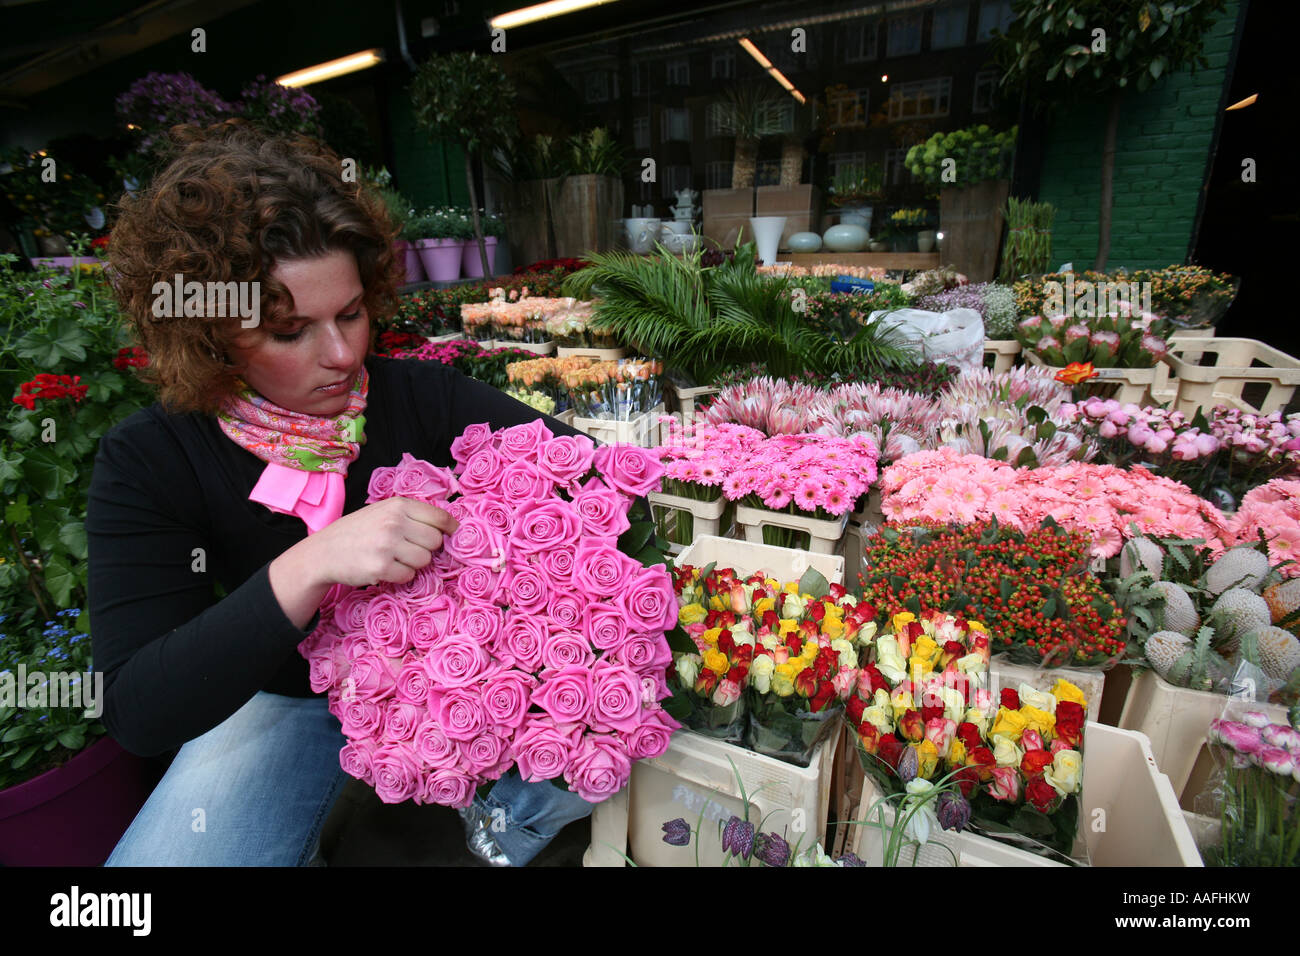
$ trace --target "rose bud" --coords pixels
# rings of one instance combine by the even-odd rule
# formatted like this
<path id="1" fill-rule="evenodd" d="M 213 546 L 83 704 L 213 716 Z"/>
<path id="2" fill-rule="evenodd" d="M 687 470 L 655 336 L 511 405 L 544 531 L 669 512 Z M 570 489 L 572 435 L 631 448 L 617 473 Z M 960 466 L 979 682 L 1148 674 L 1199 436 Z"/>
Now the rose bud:
<path id="1" fill-rule="evenodd" d="M 1026 751 L 1035 751 L 1045 749 L 1041 735 L 1035 730 L 1030 729 L 1022 732 L 1020 743 L 1021 747 Z"/>
<path id="2" fill-rule="evenodd" d="M 730 630 L 724 629 L 719 633 L 717 645 L 718 650 L 730 657 L 735 653 L 736 645 Z"/>
<path id="3" fill-rule="evenodd" d="M 905 739 L 910 742 L 919 742 L 925 736 L 925 722 L 921 713 L 909 709 L 898 721 L 898 728 Z M 942 716 L 942 708 L 938 714 Z"/>
<path id="4" fill-rule="evenodd" d="M 945 791 L 937 799 L 935 806 L 935 814 L 942 829 L 961 831 L 967 826 L 971 817 L 971 806 L 964 796 Z"/>
<path id="5" fill-rule="evenodd" d="M 881 741 L 878 729 L 872 723 L 867 722 L 858 724 L 858 733 L 862 748 L 868 754 L 875 755 L 879 753 Z"/>
<path id="6" fill-rule="evenodd" d="M 1054 757 L 1050 752 L 1043 749 L 1037 749 L 1025 753 L 1021 761 L 1020 768 L 1027 778 L 1036 778 L 1041 777 L 1044 771 L 1052 765 Z"/>
<path id="7" fill-rule="evenodd" d="M 955 732 L 958 739 L 960 739 L 965 747 L 968 753 L 983 745 L 978 729 L 974 724 L 967 722 L 960 723 Z"/>
<path id="8" fill-rule="evenodd" d="M 866 701 L 854 694 L 847 699 L 845 710 L 847 719 L 854 728 L 858 728 L 862 722 L 862 715 L 867 705 Z"/>
<path id="9" fill-rule="evenodd" d="M 698 695 L 704 697 L 712 694 L 718 683 L 719 679 L 716 673 L 707 669 L 702 669 L 697 677 L 694 688 L 694 692 Z"/>
<path id="10" fill-rule="evenodd" d="M 903 752 L 904 746 L 892 732 L 879 736 L 879 756 L 892 768 L 896 768 Z"/>
<path id="11" fill-rule="evenodd" d="M 1009 710 L 1019 711 L 1021 705 L 1017 691 L 1013 688 L 1003 688 L 1001 691 L 1001 706 Z"/>
<path id="12" fill-rule="evenodd" d="M 729 588 L 729 595 L 730 607 L 733 612 L 739 615 L 744 613 L 748 610 L 749 604 L 745 591 L 742 585 L 735 583 Z"/>
<path id="13" fill-rule="evenodd" d="M 945 710 L 942 702 L 934 704 L 923 703 L 921 711 L 921 717 L 926 724 L 935 719 L 942 718 Z"/>
<path id="14" fill-rule="evenodd" d="M 681 817 L 661 825 L 664 832 L 663 842 L 673 846 L 685 846 L 689 844 L 691 836 L 691 829 L 688 823 Z"/>
<path id="15" fill-rule="evenodd" d="M 948 641 L 943 645 L 943 649 L 938 666 L 941 670 L 946 669 L 950 662 L 966 654 L 966 650 L 960 642 L 954 641 Z"/>

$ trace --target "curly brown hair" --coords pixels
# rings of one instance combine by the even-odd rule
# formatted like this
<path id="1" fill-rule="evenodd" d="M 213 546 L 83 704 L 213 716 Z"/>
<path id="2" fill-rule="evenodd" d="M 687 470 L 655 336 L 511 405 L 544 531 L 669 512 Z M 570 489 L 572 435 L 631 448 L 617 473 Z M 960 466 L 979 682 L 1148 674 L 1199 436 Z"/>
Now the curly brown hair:
<path id="1" fill-rule="evenodd" d="M 175 127 L 171 134 L 179 152 L 144 191 L 119 200 L 108 256 L 115 296 L 150 359 L 144 380 L 158 386 L 160 399 L 168 410 L 214 413 L 236 389 L 240 371 L 229 359 L 231 345 L 247 346 L 266 334 L 267 321 L 293 314 L 292 294 L 270 274 L 280 261 L 317 257 L 339 249 L 354 253 L 364 292 L 362 303 L 370 319 L 372 350 L 376 327 L 395 312 L 403 268 L 392 248 L 398 231 L 381 199 L 360 182 L 344 182 L 342 160 L 326 146 L 307 136 L 270 135 L 239 119 L 231 119 L 207 128 Z M 154 316 L 155 283 L 171 284 L 178 273 L 188 282 L 260 282 L 262 323 L 255 329 L 242 328 L 238 317 L 158 317 Z"/>

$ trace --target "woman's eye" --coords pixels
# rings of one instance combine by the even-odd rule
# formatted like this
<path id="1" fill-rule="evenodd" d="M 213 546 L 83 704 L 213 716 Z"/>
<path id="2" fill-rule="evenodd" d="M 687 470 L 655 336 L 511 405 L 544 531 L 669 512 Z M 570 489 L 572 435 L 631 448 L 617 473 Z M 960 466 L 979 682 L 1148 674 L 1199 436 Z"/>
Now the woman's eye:
<path id="1" fill-rule="evenodd" d="M 339 316 L 340 319 L 349 321 L 354 320 L 360 318 L 362 314 L 362 310 L 358 309 L 359 310 L 351 314 L 343 315 Z"/>
<path id="2" fill-rule="evenodd" d="M 301 337 L 303 331 L 301 328 L 296 331 L 291 333 L 279 333 L 273 332 L 272 336 L 276 341 L 287 342 L 295 341 Z"/>

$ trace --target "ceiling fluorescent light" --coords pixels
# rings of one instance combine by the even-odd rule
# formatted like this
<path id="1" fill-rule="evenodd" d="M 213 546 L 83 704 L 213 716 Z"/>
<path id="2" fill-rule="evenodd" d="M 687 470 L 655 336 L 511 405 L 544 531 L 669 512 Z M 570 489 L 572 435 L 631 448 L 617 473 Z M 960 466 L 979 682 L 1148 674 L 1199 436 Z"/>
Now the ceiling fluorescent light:
<path id="1" fill-rule="evenodd" d="M 1252 94 L 1246 98 L 1235 103 L 1226 108 L 1225 111 L 1229 111 L 1242 109 L 1254 104 L 1256 102 L 1258 94 Z"/>
<path id="2" fill-rule="evenodd" d="M 738 41 L 740 46 L 746 50 L 760 65 L 763 69 L 768 70 L 772 69 L 772 64 L 758 49 L 748 38 L 742 38 Z"/>
<path id="3" fill-rule="evenodd" d="M 286 87 L 301 87 L 371 67 L 384 61 L 382 49 L 374 48 L 278 77 L 275 82 Z"/>
<path id="4" fill-rule="evenodd" d="M 771 76 L 801 104 L 806 104 L 806 99 L 783 73 L 769 61 L 748 38 L 741 38 L 738 42 L 763 68 Z"/>
<path id="5" fill-rule="evenodd" d="M 550 1 L 519 9 L 493 17 L 489 22 L 492 28 L 507 29 L 608 3 L 615 0 L 550 0 Z"/>

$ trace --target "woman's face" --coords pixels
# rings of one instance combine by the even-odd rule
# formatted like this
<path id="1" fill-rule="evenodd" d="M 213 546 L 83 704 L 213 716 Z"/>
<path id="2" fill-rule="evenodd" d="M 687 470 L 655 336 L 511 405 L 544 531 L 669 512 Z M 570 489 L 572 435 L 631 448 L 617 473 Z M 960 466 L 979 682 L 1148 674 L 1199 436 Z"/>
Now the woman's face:
<path id="1" fill-rule="evenodd" d="M 271 274 L 292 293 L 295 314 L 279 320 L 267 319 L 261 340 L 249 347 L 232 347 L 232 355 L 246 383 L 271 402 L 291 410 L 320 417 L 331 417 L 344 412 L 357 374 L 361 371 L 369 343 L 369 319 L 361 302 L 363 288 L 352 252 L 334 251 L 316 258 L 281 261 Z"/>

